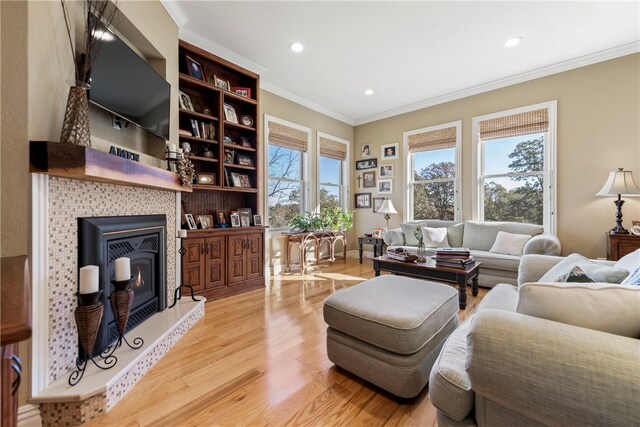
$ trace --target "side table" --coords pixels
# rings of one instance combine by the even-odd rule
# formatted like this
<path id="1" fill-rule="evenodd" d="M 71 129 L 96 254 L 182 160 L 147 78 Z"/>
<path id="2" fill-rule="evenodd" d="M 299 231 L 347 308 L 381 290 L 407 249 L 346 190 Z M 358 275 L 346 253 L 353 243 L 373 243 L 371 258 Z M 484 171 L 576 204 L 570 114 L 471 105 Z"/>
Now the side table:
<path id="1" fill-rule="evenodd" d="M 608 237 L 607 258 L 609 260 L 617 261 L 624 256 L 640 248 L 640 235 L 626 234 L 618 234 L 614 235 L 607 233 Z"/>
<path id="2" fill-rule="evenodd" d="M 382 256 L 384 253 L 384 249 L 386 245 L 384 242 L 383 238 L 364 236 L 358 236 L 359 250 L 359 260 L 362 264 L 363 256 L 363 245 L 368 244 L 373 245 L 374 253 L 374 257 Z"/>

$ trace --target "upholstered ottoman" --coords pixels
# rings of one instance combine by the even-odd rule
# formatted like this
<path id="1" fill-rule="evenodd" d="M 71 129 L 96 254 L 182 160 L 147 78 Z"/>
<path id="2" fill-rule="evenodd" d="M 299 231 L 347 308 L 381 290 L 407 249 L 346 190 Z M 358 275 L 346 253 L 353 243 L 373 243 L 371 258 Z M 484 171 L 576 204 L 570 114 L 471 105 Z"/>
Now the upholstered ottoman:
<path id="1" fill-rule="evenodd" d="M 324 319 L 329 326 L 327 330 L 327 351 L 329 359 L 338 366 L 384 389 L 397 396 L 407 398 L 416 396 L 428 382 L 430 371 L 446 339 L 458 325 L 458 299 L 457 290 L 450 286 L 422 280 L 392 275 L 383 275 L 335 293 L 325 300 L 323 309 Z"/>

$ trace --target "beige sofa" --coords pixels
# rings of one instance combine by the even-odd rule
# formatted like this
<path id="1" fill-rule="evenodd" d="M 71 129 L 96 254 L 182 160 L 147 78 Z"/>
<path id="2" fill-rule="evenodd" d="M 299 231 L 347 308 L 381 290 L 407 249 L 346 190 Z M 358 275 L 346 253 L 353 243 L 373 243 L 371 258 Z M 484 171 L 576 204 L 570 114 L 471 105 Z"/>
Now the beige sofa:
<path id="1" fill-rule="evenodd" d="M 504 284 L 497 285 L 484 297 L 476 313 L 450 335 L 432 369 L 429 384 L 429 396 L 436 408 L 438 426 L 488 426 L 597 425 L 626 426 L 637 425 L 640 415 L 640 292 L 640 286 L 601 284 L 531 284 L 564 258 L 546 256 L 526 255 L 520 265 L 519 288 Z M 604 325 L 600 330 L 576 326 L 580 323 L 552 321 L 549 317 L 522 314 L 524 288 L 529 289 L 558 289 L 566 295 L 574 289 L 589 296 L 576 298 L 574 292 L 567 301 L 558 301 L 560 293 L 552 294 L 561 316 L 582 316 L 581 322 L 593 319 Z M 610 304 L 601 291 L 606 288 L 605 292 L 614 291 L 619 299 Z M 618 323 L 627 329 L 624 335 L 603 331 L 610 327 L 618 328 Z M 539 304 L 542 310 L 553 304 Z M 640 263 L 640 251 L 635 259 Z M 599 264 L 613 265 L 606 261 Z"/>
<path id="2" fill-rule="evenodd" d="M 538 225 L 507 222 L 496 222 L 425 220 L 409 222 L 402 224 L 402 228 L 388 230 L 383 237 L 388 248 L 402 248 L 414 254 L 417 250 L 417 242 L 412 232 L 418 225 L 435 228 L 447 228 L 447 234 L 448 242 L 451 247 L 468 247 L 476 260 L 482 262 L 479 278 L 479 285 L 483 287 L 492 287 L 499 283 L 516 284 L 518 268 L 520 263 L 521 256 L 499 254 L 490 252 L 499 231 L 517 234 L 525 234 L 533 236 L 525 245 L 523 249 L 523 254 L 560 255 L 561 247 L 559 239 L 553 235 L 544 233 L 543 227 Z"/>

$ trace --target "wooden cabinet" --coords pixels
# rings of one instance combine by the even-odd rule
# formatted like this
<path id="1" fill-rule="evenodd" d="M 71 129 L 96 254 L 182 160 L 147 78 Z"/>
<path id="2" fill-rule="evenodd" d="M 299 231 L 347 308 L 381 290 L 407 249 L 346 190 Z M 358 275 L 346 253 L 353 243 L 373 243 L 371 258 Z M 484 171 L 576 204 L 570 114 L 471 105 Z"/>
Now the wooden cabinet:
<path id="1" fill-rule="evenodd" d="M 607 255 L 608 259 L 616 261 L 639 248 L 640 248 L 640 235 L 626 234 L 620 234 L 616 235 L 608 234 L 608 242 Z"/>
<path id="2" fill-rule="evenodd" d="M 195 292 L 212 300 L 258 288 L 264 287 L 264 227 L 247 227 L 245 228 L 228 228 L 208 230 L 190 230 L 188 238 L 183 239 L 183 245 L 185 249 L 183 268 L 183 276 L 186 284 L 192 286 Z"/>

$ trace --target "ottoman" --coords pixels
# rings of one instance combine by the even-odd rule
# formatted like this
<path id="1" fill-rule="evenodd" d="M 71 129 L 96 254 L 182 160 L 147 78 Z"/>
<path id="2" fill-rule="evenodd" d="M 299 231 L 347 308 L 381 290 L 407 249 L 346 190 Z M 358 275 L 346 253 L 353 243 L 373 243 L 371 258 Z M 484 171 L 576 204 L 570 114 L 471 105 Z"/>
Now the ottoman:
<path id="1" fill-rule="evenodd" d="M 329 360 L 340 367 L 399 397 L 408 398 L 416 396 L 428 382 L 430 371 L 446 339 L 458 326 L 458 293 L 453 287 L 428 281 L 393 275 L 384 275 L 366 281 L 335 293 L 325 300 L 323 308 L 324 319 L 327 324 L 327 351 Z"/>

